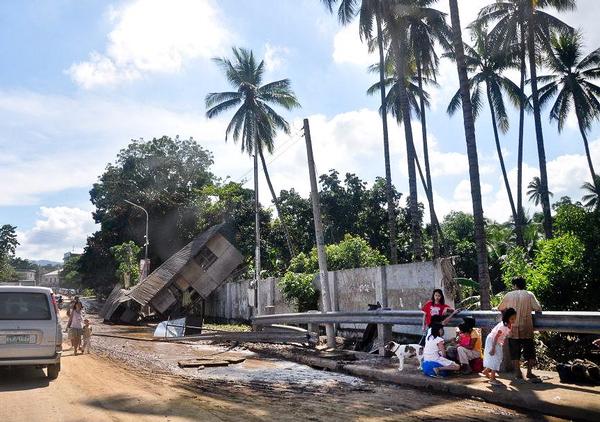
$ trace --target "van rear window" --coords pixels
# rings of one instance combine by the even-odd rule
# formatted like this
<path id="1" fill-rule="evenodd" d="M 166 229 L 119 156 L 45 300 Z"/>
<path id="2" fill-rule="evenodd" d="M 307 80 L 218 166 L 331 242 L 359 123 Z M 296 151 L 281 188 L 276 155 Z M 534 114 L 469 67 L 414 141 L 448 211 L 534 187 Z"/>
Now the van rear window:
<path id="1" fill-rule="evenodd" d="M 0 292 L 0 320 L 50 320 L 51 316 L 48 297 L 46 294 L 40 293 L 14 292 Z"/>

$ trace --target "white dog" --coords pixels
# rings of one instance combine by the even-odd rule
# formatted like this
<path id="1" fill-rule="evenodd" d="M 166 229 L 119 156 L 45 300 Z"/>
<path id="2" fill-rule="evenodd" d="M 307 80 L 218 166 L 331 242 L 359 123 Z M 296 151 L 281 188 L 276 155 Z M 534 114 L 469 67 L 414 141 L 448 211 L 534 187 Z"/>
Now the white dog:
<path id="1" fill-rule="evenodd" d="M 385 349 L 393 353 L 398 357 L 399 361 L 399 365 L 398 370 L 403 371 L 405 358 L 417 358 L 419 362 L 419 366 L 421 365 L 423 358 L 423 347 L 418 344 L 413 344 L 401 345 L 392 341 L 387 343 Z"/>

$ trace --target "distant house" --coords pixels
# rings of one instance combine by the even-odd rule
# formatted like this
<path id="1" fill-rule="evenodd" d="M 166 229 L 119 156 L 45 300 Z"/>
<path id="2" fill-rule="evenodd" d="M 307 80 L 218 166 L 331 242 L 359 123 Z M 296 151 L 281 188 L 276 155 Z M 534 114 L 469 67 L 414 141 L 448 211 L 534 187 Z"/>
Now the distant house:
<path id="1" fill-rule="evenodd" d="M 40 286 L 53 288 L 55 287 L 59 287 L 60 283 L 60 269 L 42 275 L 41 278 L 40 282 Z"/>
<path id="2" fill-rule="evenodd" d="M 23 286 L 35 286 L 36 282 L 36 271 L 34 270 L 18 270 L 16 271 L 17 275 L 16 284 Z"/>
<path id="3" fill-rule="evenodd" d="M 206 298 L 228 278 L 243 261 L 243 257 L 234 245 L 233 236 L 226 224 L 220 224 L 210 228 L 195 238 L 182 249 L 170 257 L 147 277 L 130 290 L 115 288 L 109 297 L 100 315 L 105 319 L 120 319 L 119 315 L 132 308 L 126 305 L 128 301 L 133 301 L 142 307 L 149 306 L 159 314 L 168 315 L 180 309 L 184 302 L 193 303 Z"/>

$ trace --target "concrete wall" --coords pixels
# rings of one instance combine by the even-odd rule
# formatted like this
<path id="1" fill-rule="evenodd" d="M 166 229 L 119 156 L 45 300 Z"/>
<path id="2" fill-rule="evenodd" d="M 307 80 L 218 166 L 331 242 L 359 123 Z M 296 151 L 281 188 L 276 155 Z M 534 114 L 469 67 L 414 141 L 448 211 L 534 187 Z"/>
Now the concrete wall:
<path id="1" fill-rule="evenodd" d="M 367 310 L 367 304 L 374 304 L 379 301 L 382 306 L 397 310 L 417 310 L 429 299 L 434 288 L 442 288 L 445 292 L 447 304 L 453 305 L 451 288 L 452 272 L 450 261 L 446 260 L 431 261 L 371 268 L 362 268 L 328 272 L 329 282 L 333 308 L 339 311 L 356 311 Z M 249 281 L 227 282 L 211 294 L 206 302 L 206 316 L 217 320 L 238 321 L 248 321 L 252 315 L 248 303 Z M 293 306 L 285 302 L 274 278 L 262 279 L 259 285 L 259 297 L 260 313 L 266 313 L 268 305 L 273 313 L 282 313 L 297 312 Z M 410 327 L 394 326 L 392 331 L 415 334 L 420 333 L 420 327 Z M 364 325 L 356 324 L 344 324 L 339 328 L 364 330 Z"/>

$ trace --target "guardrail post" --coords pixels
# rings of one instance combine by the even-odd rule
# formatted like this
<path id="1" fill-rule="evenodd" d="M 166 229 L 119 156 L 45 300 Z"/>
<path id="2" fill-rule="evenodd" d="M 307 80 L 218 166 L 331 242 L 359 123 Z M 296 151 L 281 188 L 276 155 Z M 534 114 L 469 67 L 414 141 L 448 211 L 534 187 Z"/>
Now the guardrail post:
<path id="1" fill-rule="evenodd" d="M 376 281 L 376 300 L 380 302 L 383 308 L 388 308 L 387 281 L 386 266 L 381 266 L 380 277 Z M 392 325 L 388 324 L 378 324 L 377 328 L 379 351 L 380 356 L 385 356 L 385 345 L 392 339 Z"/>

